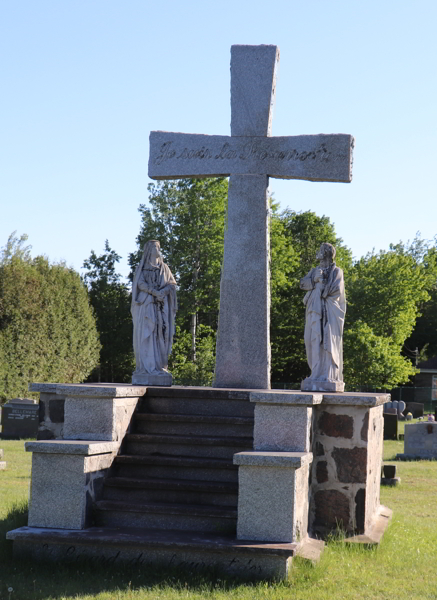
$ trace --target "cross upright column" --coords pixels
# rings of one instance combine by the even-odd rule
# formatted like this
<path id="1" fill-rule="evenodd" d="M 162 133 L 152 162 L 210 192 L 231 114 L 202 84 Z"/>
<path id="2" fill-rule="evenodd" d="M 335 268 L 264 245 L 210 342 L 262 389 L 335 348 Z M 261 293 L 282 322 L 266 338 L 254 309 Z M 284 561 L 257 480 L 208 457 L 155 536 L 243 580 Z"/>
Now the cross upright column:
<path id="1" fill-rule="evenodd" d="M 270 342 L 270 273 L 269 210 L 267 193 L 269 178 L 265 175 L 231 173 L 229 184 L 227 227 L 225 234 L 224 255 L 221 281 L 219 322 L 214 387 L 258 388 L 269 389 L 271 361 Z M 275 90 L 276 66 L 279 59 L 279 49 L 275 46 L 231 46 L 231 137 L 269 137 L 271 133 L 271 124 Z"/>

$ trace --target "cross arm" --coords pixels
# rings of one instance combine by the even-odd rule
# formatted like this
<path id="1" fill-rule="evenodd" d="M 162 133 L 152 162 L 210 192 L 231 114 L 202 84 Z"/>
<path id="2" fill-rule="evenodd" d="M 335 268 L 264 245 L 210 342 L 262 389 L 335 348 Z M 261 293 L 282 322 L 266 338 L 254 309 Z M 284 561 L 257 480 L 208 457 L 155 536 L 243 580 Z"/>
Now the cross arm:
<path id="1" fill-rule="evenodd" d="M 186 177 L 196 178 L 226 176 L 233 174 L 264 174 L 274 178 L 299 179 L 314 181 L 351 182 L 352 176 L 352 155 L 354 140 L 352 136 L 347 134 L 327 134 L 275 137 L 253 136 L 214 136 L 153 131 L 150 136 L 149 177 L 153 179 L 174 179 Z"/>

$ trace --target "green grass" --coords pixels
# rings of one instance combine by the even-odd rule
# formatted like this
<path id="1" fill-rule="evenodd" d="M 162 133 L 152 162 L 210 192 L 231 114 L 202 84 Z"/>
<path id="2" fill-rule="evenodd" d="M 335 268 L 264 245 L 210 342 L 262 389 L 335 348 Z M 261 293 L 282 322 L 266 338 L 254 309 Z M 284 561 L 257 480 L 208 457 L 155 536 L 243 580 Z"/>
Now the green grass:
<path id="1" fill-rule="evenodd" d="M 395 488 L 381 488 L 381 502 L 394 510 L 393 520 L 384 537 L 381 546 L 372 550 L 346 544 L 341 539 L 329 541 L 319 564 L 315 567 L 302 560 L 294 559 L 291 580 L 285 583 L 268 583 L 246 584 L 210 573 L 202 576 L 180 571 L 122 567 L 107 569 L 84 566 L 36 564 L 12 560 L 10 543 L 3 541 L 6 531 L 24 524 L 26 519 L 25 508 L 28 492 L 31 456 L 23 452 L 23 442 L 3 441 L 0 445 L 4 450 L 9 470 L 0 473 L 0 599 L 13 600 L 64 600 L 196 600 L 201 599 L 222 600 L 340 600 L 347 599 L 410 600 L 437 599 L 437 501 L 437 461 L 397 462 L 401 485 Z M 391 463 L 396 454 L 403 451 L 403 442 L 389 442 L 384 444 L 384 460 Z"/>

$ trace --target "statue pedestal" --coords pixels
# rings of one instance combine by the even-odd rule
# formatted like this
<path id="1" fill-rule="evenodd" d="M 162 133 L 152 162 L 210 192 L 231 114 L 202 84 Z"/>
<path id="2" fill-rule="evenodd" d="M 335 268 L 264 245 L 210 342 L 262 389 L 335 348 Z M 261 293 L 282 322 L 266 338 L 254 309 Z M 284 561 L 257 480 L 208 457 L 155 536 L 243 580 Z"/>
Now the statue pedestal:
<path id="1" fill-rule="evenodd" d="M 340 381 L 327 381 L 311 380 L 310 378 L 306 378 L 301 384 L 301 391 L 309 391 L 332 392 L 344 392 L 344 382 Z"/>
<path id="2" fill-rule="evenodd" d="M 132 376 L 132 384 L 135 385 L 160 386 L 172 386 L 172 376 L 169 372 L 165 372 L 158 374 L 140 373 L 134 372 Z"/>

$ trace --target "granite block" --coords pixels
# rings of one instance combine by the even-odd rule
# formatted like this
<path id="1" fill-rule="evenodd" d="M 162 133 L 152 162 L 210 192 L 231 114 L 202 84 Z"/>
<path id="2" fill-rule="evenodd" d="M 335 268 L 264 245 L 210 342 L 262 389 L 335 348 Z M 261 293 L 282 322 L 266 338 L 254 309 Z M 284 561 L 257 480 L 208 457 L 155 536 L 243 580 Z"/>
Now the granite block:
<path id="1" fill-rule="evenodd" d="M 33 441 L 25 443 L 25 450 L 28 452 L 32 452 L 48 454 L 90 455 L 109 453 L 117 452 L 120 443 L 114 442 L 84 441 L 68 440 L 54 440 L 52 441 Z"/>
<path id="2" fill-rule="evenodd" d="M 255 450 L 263 451 L 310 452 L 310 434 L 312 419 L 312 408 L 305 406 L 293 406 L 277 404 L 265 404 L 257 403 L 255 407 L 254 446 Z"/>
<path id="3" fill-rule="evenodd" d="M 258 391 L 250 391 L 250 401 L 267 404 L 278 404 L 304 406 L 311 406 L 321 404 L 323 397 L 322 393 L 305 392 L 290 390 L 262 390 Z"/>
<path id="4" fill-rule="evenodd" d="M 256 451 L 252 452 L 241 452 L 234 455 L 233 464 L 241 466 L 268 467 L 299 468 L 312 462 L 313 457 L 312 453 L 302 452 L 271 452 L 265 451 L 261 452 Z"/>

